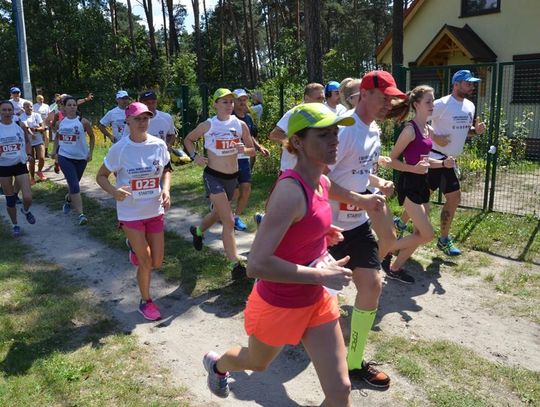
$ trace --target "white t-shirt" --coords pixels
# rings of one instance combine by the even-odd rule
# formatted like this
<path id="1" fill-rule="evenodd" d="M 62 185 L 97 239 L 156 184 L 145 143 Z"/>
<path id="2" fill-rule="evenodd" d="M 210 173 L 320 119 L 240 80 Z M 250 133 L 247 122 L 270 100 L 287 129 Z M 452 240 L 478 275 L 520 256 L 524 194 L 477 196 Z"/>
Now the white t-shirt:
<path id="1" fill-rule="evenodd" d="M 38 104 L 40 103 L 35 103 L 33 106 L 33 111 L 41 115 L 41 117 L 44 122 L 47 118 L 51 110 L 48 104 L 44 103 Z"/>
<path id="2" fill-rule="evenodd" d="M 83 125 L 79 117 L 71 119 L 64 117 L 59 123 L 59 127 L 56 136 L 59 142 L 59 149 L 58 154 L 64 157 L 79 160 L 86 160 L 88 157 L 89 150 L 86 138 L 86 133 Z"/>
<path id="3" fill-rule="evenodd" d="M 11 124 L 7 125 L 0 123 L 0 166 L 4 167 L 11 166 L 21 163 L 24 164 L 27 162 L 27 157 L 25 143 L 25 136 L 22 128 L 13 122 Z"/>
<path id="4" fill-rule="evenodd" d="M 150 119 L 149 126 L 147 133 L 159 138 L 160 138 L 167 143 L 167 135 L 171 134 L 176 135 L 177 134 L 172 117 L 170 114 L 157 110 L 154 117 Z M 129 136 L 130 133 L 128 125 L 125 125 L 122 138 L 123 137 Z"/>
<path id="5" fill-rule="evenodd" d="M 16 101 L 12 98 L 8 100 L 13 104 L 14 110 L 14 114 L 16 115 L 20 115 L 21 112 L 23 112 L 23 104 L 26 102 L 30 102 L 20 97 L 18 101 Z"/>
<path id="6" fill-rule="evenodd" d="M 288 169 L 292 169 L 296 166 L 297 160 L 296 156 L 288 151 L 284 145 L 282 148 L 282 152 L 280 164 L 280 171 L 284 171 Z M 287 134 L 288 130 L 288 122 L 291 115 L 294 109 L 294 107 L 286 112 L 276 125 L 278 127 L 282 130 Z"/>
<path id="7" fill-rule="evenodd" d="M 381 147 L 380 136 L 380 130 L 375 121 L 367 125 L 355 113 L 351 116 L 355 119 L 355 125 L 340 128 L 338 135 L 339 142 L 336 163 L 330 166 L 328 176 L 331 181 L 348 190 L 360 193 L 367 191 L 369 181 L 369 174 L 375 174 Z M 367 213 L 355 207 L 331 200 L 330 203 L 332 208 L 333 224 L 346 230 L 350 230 L 364 224 L 368 219 Z"/>
<path id="8" fill-rule="evenodd" d="M 30 129 L 34 129 L 40 127 L 43 122 L 43 120 L 40 114 L 34 111 L 29 117 L 24 111 L 20 117 L 20 121 L 25 123 Z M 43 137 L 41 132 L 33 131 L 33 134 L 31 142 L 32 146 L 36 146 L 42 144 L 43 144 Z"/>
<path id="9" fill-rule="evenodd" d="M 243 135 L 241 121 L 236 116 L 231 115 L 229 119 L 225 121 L 220 121 L 216 115 L 207 120 L 210 124 L 210 128 L 204 135 L 204 145 L 206 149 L 218 156 L 238 155 L 237 148 L 231 143 L 237 143 L 242 141 L 242 137 Z"/>
<path id="10" fill-rule="evenodd" d="M 256 115 L 258 123 L 261 120 L 263 112 L 263 106 L 262 104 L 259 104 L 251 106 L 251 108 Z"/>
<path id="11" fill-rule="evenodd" d="M 341 104 L 339 102 L 336 106 L 336 108 L 333 108 L 326 103 L 325 102 L 326 107 L 334 113 L 338 115 L 338 116 L 342 116 L 347 112 L 347 108 Z"/>
<path id="12" fill-rule="evenodd" d="M 109 111 L 101 118 L 100 122 L 103 126 L 107 126 L 111 125 L 113 137 L 116 142 L 120 140 L 124 132 L 124 128 L 127 127 L 125 120 L 126 118 L 125 111 L 117 106 Z"/>
<path id="13" fill-rule="evenodd" d="M 474 121 L 475 108 L 473 103 L 466 99 L 460 102 L 451 95 L 448 95 L 434 101 L 434 108 L 432 116 L 432 126 L 436 135 L 449 135 L 450 141 L 445 147 L 438 145 L 433 139 L 433 149 L 439 151 L 448 156 L 458 157 L 463 151 L 464 145 L 469 131 Z M 441 154 L 431 153 L 432 158 L 441 158 Z"/>
<path id="14" fill-rule="evenodd" d="M 128 186 L 132 195 L 121 201 L 117 201 L 117 213 L 119 221 L 128 221 L 148 219 L 164 213 L 164 209 L 160 201 L 161 188 L 160 183 L 163 172 L 164 166 L 170 162 L 170 158 L 165 142 L 159 138 L 149 135 L 144 142 L 135 143 L 129 137 L 124 137 L 110 148 L 104 160 L 104 164 L 110 172 L 116 172 L 116 187 Z"/>

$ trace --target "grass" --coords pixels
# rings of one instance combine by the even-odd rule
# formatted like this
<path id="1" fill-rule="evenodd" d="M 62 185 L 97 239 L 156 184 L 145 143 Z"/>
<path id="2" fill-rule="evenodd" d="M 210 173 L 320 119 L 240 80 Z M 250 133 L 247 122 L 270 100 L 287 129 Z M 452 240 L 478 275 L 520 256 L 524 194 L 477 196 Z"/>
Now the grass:
<path id="1" fill-rule="evenodd" d="M 421 390 L 431 405 L 456 407 L 508 405 L 540 405 L 540 373 L 517 367 L 507 366 L 486 360 L 467 348 L 445 341 L 415 341 L 400 337 L 392 337 L 379 333 L 371 333 L 370 340 L 376 350 L 375 357 L 379 360 L 392 364 L 402 376 L 406 378 Z"/>
<path id="2" fill-rule="evenodd" d="M 95 302 L 90 292 L 62 273 L 58 266 L 44 262 L 28 247 L 16 240 L 4 239 L 0 256 L 0 370 L 0 406 L 33 406 L 56 405 L 97 406 L 103 405 L 156 406 L 188 406 L 185 390 L 174 387 L 166 378 L 167 372 L 153 366 L 130 334 L 118 331 L 115 324 Z M 0 235 L 7 236 L 9 232 L 7 225 L 0 221 Z"/>
<path id="3" fill-rule="evenodd" d="M 220 290 L 223 296 L 233 303 L 238 302 L 237 298 L 246 298 L 250 283 L 237 283 L 230 285 L 230 265 L 225 257 L 205 247 L 200 253 L 194 250 L 191 243 L 174 233 L 166 232 L 165 258 L 161 271 L 167 279 L 180 285 L 183 291 L 189 295 L 196 296 L 214 290 Z M 115 209 L 104 207 L 92 199 L 83 196 L 84 210 L 90 221 L 87 228 L 91 236 L 104 242 L 110 246 L 125 251 L 125 237 L 123 232 L 117 228 L 116 213 Z M 65 216 L 60 212 L 66 191 L 66 187 L 50 182 L 36 184 L 33 188 L 34 201 L 47 205 L 50 209 L 59 211 L 59 216 Z"/>

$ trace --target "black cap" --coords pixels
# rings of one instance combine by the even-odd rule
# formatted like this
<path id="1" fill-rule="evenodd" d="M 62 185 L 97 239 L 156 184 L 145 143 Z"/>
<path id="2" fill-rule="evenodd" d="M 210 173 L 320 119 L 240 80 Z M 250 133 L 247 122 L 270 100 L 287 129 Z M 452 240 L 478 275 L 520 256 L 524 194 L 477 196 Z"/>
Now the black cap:
<path id="1" fill-rule="evenodd" d="M 139 98 L 140 101 L 149 100 L 154 99 L 152 100 L 157 100 L 157 96 L 155 92 L 153 91 L 146 91 L 142 93 Z"/>

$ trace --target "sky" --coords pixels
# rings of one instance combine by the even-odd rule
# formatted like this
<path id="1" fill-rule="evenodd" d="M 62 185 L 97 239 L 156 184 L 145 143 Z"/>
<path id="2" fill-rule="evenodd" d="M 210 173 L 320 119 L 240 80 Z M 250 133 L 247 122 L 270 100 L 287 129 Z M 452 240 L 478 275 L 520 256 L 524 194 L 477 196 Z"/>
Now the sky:
<path id="1" fill-rule="evenodd" d="M 184 5 L 187 10 L 187 15 L 185 24 L 187 32 L 193 32 L 193 27 L 194 21 L 193 10 L 191 0 L 180 0 L 179 3 Z M 154 25 L 156 30 L 160 29 L 163 24 L 163 20 L 161 6 L 161 0 L 153 0 L 153 11 Z M 144 14 L 144 10 L 141 4 L 138 0 L 132 0 L 133 13 L 141 17 L 144 23 L 146 24 L 146 19 Z M 219 1 L 217 0 L 206 0 L 206 4 L 207 10 L 213 9 Z M 203 2 L 199 0 L 201 16 L 203 13 Z M 126 0 L 121 0 L 122 3 L 126 4 Z M 179 0 L 173 0 L 176 5 Z"/>

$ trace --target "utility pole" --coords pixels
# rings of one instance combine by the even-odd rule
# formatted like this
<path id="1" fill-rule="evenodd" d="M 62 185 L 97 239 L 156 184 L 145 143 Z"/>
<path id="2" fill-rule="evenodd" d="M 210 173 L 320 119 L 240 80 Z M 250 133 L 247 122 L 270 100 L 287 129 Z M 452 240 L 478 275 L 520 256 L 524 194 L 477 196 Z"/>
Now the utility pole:
<path id="1" fill-rule="evenodd" d="M 23 4 L 22 0 L 13 0 L 12 4 L 13 12 L 13 19 L 14 19 L 17 37 L 18 59 L 19 64 L 20 76 L 23 88 L 23 97 L 28 100 L 33 100 L 28 58 L 25 26 Z"/>

